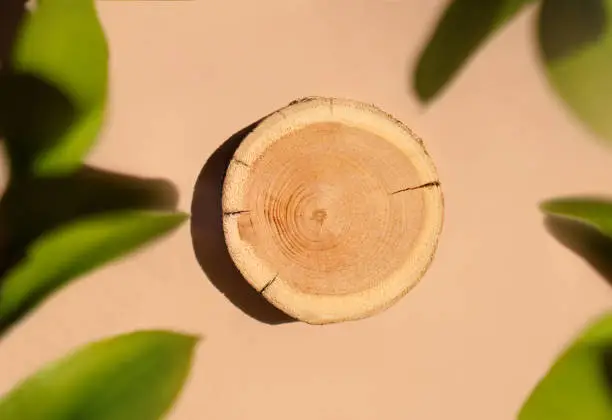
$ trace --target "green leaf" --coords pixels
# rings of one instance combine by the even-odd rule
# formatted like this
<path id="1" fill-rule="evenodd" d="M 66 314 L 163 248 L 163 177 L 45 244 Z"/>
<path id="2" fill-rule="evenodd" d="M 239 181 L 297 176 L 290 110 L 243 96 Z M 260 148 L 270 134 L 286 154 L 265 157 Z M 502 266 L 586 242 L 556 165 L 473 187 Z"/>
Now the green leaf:
<path id="1" fill-rule="evenodd" d="M 588 328 L 584 334 L 567 349 L 537 386 L 522 408 L 518 420 L 609 420 L 612 416 L 612 315 L 607 315 Z"/>
<path id="2" fill-rule="evenodd" d="M 541 204 L 541 209 L 548 214 L 567 218 L 590 225 L 606 236 L 612 237 L 612 201 L 607 201 L 602 199 L 601 198 L 558 198 L 547 201 Z"/>
<path id="3" fill-rule="evenodd" d="M 531 3 L 535 0 L 454 0 L 446 10 L 435 31 L 420 56 L 413 78 L 414 89 L 422 102 L 426 102 L 434 98 L 440 91 L 455 75 L 468 59 L 486 39 L 518 13 L 525 4 Z"/>
<path id="4" fill-rule="evenodd" d="M 69 356 L 49 365 L 19 385 L 0 400 L 0 418 L 8 420 L 158 420 L 167 412 L 178 395 L 188 375 L 197 339 L 193 337 L 165 331 L 141 331 L 104 340 L 85 346 Z"/>
<path id="5" fill-rule="evenodd" d="M 0 289 L 0 332 L 7 328 L 50 294 L 65 285 L 71 280 L 92 270 L 135 249 L 153 239 L 169 232 L 181 224 L 187 216 L 181 213 L 164 213 L 141 211 L 124 211 L 93 216 L 60 227 L 46 234 L 33 243 L 26 257 L 12 269 L 2 281 Z"/>
<path id="6" fill-rule="evenodd" d="M 10 65 L 12 73 L 3 81 L 3 111 L 11 113 L 10 118 L 4 117 L 9 153 L 19 155 L 13 167 L 15 172 L 30 170 L 39 175 L 66 173 L 76 169 L 96 138 L 102 125 L 107 95 L 108 73 L 108 48 L 102 27 L 98 18 L 93 0 L 39 0 L 36 9 L 27 15 L 23 22 L 17 37 Z M 39 123 L 48 129 L 32 138 L 31 126 Z M 16 86 L 15 78 L 28 78 L 28 83 Z M 39 106 L 38 113 L 27 113 L 30 104 Z M 28 146 L 28 151 L 19 150 L 25 142 Z M 17 165 L 29 165 L 25 169 Z M 22 113 L 14 115 L 16 109 Z M 56 109 L 59 103 L 61 112 Z M 55 126 L 47 127 L 52 122 Z"/>
<path id="7" fill-rule="evenodd" d="M 7 268 L 7 257 L 17 258 L 23 255 L 32 242 L 48 232 L 73 221 L 82 219 L 93 215 L 124 210 L 154 210 L 175 211 L 178 198 L 178 193 L 175 186 L 167 180 L 142 178 L 102 170 L 85 165 L 69 176 L 51 177 L 21 178 L 11 180 L 0 201 L 0 248 L 0 279 Z"/>
<path id="8" fill-rule="evenodd" d="M 544 0 L 539 18 L 539 37 L 541 52 L 546 68 L 546 73 L 551 84 L 573 112 L 598 135 L 612 140 L 612 30 L 609 22 L 612 17 L 612 0 Z"/>

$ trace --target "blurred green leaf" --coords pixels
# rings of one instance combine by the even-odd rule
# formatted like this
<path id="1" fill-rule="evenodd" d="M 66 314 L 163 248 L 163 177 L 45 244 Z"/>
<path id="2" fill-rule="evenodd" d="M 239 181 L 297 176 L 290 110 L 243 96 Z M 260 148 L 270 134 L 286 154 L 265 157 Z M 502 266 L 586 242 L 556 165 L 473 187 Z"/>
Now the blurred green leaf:
<path id="1" fill-rule="evenodd" d="M 557 198 L 542 203 L 541 208 L 547 214 L 568 218 L 590 225 L 606 236 L 612 237 L 612 201 L 608 201 L 596 198 Z"/>
<path id="2" fill-rule="evenodd" d="M 24 18 L 16 39 L 10 64 L 11 70 L 1 84 L 2 110 L 10 115 L 2 117 L 8 150 L 12 160 L 13 171 L 19 173 L 31 171 L 38 175 L 66 173 L 76 169 L 95 140 L 102 126 L 107 94 L 108 72 L 108 48 L 93 0 L 39 0 L 36 8 Z M 30 112 L 30 106 L 36 106 L 38 112 Z M 34 131 L 40 125 L 40 131 Z"/>
<path id="3" fill-rule="evenodd" d="M 153 239 L 169 232 L 181 224 L 188 216 L 182 213 L 165 213 L 141 211 L 123 211 L 103 214 L 76 221 L 51 231 L 34 242 L 24 259 L 11 269 L 2 281 L 0 289 L 0 332 L 9 327 L 50 294 L 65 285 L 71 280 L 92 270 L 135 249 Z"/>
<path id="4" fill-rule="evenodd" d="M 537 386 L 522 408 L 518 420 L 609 420 L 612 416 L 612 315 L 607 315 L 588 328 L 584 334 L 567 349 Z"/>
<path id="5" fill-rule="evenodd" d="M 167 412 L 178 395 L 188 375 L 197 338 L 165 331 L 142 331 L 112 338 L 87 345 L 69 356 L 49 365 L 22 383 L 0 400 L 0 419 L 7 420 L 158 420 Z"/>
<path id="6" fill-rule="evenodd" d="M 609 21 L 612 17 L 612 0 L 544 0 L 539 18 L 539 37 L 541 52 L 546 68 L 547 75 L 552 85 L 577 116 L 595 132 L 605 138 L 612 139 L 612 31 Z"/>
<path id="7" fill-rule="evenodd" d="M 413 85 L 416 92 L 422 102 L 426 102 L 434 98 L 440 91 L 455 75 L 479 46 L 494 32 L 506 23 L 519 12 L 524 5 L 536 0 L 453 0 L 438 23 L 434 33 L 420 56 L 413 78 Z"/>
<path id="8" fill-rule="evenodd" d="M 9 254 L 22 254 L 31 243 L 42 235 L 67 223 L 97 214 L 126 210 L 154 210 L 175 211 L 178 198 L 178 193 L 175 186 L 167 180 L 142 178 L 106 171 L 84 165 L 79 170 L 67 176 L 54 177 L 20 178 L 11 181 L 0 201 L 0 279 L 6 270 L 1 260 Z"/>

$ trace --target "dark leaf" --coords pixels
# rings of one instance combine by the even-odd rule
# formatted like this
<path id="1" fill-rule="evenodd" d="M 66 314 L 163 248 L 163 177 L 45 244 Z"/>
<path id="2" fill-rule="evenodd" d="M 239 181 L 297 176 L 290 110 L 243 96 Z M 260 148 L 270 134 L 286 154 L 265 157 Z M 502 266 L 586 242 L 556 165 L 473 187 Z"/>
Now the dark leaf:
<path id="1" fill-rule="evenodd" d="M 535 0 L 454 0 L 449 6 L 438 24 L 431 38 L 421 54 L 414 74 L 413 86 L 421 101 L 426 102 L 432 99 L 448 84 L 469 58 L 488 37 L 518 13 L 525 4 L 531 3 Z"/>
<path id="2" fill-rule="evenodd" d="M 542 55 L 546 68 L 546 73 L 551 84 L 573 112 L 592 130 L 603 137 L 612 140 L 612 29 L 609 21 L 612 10 L 612 0 L 544 0 L 539 18 L 539 37 Z"/>

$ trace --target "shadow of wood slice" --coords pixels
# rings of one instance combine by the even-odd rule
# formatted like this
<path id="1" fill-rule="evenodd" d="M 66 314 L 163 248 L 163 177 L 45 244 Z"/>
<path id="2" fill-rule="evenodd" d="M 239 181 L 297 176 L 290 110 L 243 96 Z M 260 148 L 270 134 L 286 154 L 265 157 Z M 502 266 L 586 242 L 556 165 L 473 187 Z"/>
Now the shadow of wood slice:
<path id="1" fill-rule="evenodd" d="M 409 291 L 425 273 L 433 258 L 443 223 L 443 198 L 435 167 L 422 142 L 403 124 L 374 106 L 344 99 L 314 97 L 296 101 L 265 118 L 241 143 L 230 162 L 224 183 L 222 200 L 224 234 L 232 260 L 248 282 L 271 303 L 294 318 L 312 324 L 321 324 L 360 319 L 374 314 L 390 306 Z"/>

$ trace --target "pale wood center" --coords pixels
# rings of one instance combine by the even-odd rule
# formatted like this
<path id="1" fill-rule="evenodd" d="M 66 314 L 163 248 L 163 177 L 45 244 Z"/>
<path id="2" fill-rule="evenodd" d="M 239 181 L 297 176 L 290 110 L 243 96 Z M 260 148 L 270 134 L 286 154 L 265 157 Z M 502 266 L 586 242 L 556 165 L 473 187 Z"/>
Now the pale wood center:
<path id="1" fill-rule="evenodd" d="M 373 287 L 402 265 L 422 223 L 423 206 L 422 191 L 418 189 L 393 194 L 401 188 L 418 186 L 418 177 L 410 160 L 394 146 L 373 133 L 336 123 L 317 123 L 288 134 L 271 145 L 251 166 L 251 174 L 245 193 L 244 205 L 248 211 L 239 215 L 240 236 L 246 241 L 252 244 L 257 256 L 276 269 L 280 277 L 297 289 L 305 293 L 335 295 L 353 293 Z"/>

